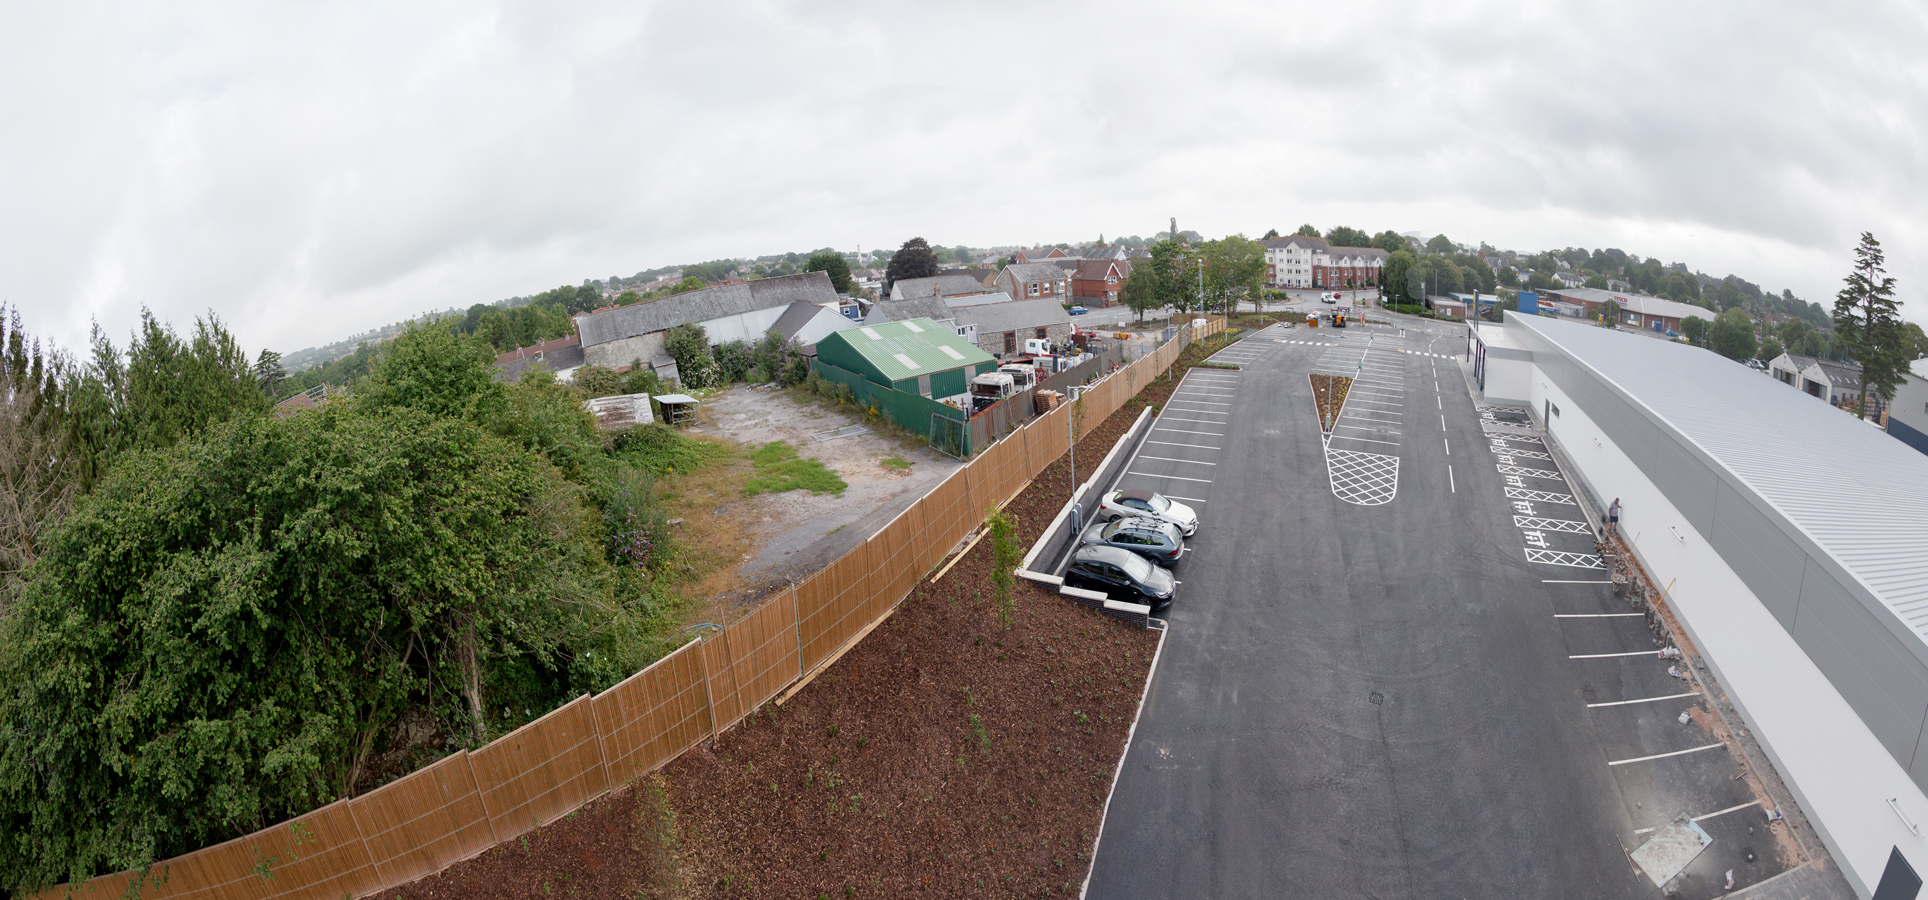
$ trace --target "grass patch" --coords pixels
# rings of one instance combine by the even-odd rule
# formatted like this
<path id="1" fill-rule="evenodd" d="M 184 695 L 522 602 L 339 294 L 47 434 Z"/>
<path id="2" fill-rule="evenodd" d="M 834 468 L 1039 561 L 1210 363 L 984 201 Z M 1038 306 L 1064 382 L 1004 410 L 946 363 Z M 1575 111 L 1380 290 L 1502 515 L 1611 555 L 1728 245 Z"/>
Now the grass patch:
<path id="1" fill-rule="evenodd" d="M 665 425 L 653 423 L 632 428 L 615 436 L 614 457 L 659 475 L 669 473 L 694 471 L 713 461 L 730 456 L 730 450 L 720 443 L 688 437 Z"/>
<path id="2" fill-rule="evenodd" d="M 746 496 L 802 489 L 818 494 L 840 494 L 847 488 L 847 484 L 819 460 L 799 457 L 794 448 L 784 441 L 774 441 L 752 452 L 749 456 L 756 469 L 756 475 L 746 482 L 743 489 Z"/>
<path id="3" fill-rule="evenodd" d="M 881 459 L 878 464 L 887 469 L 897 471 L 904 471 L 912 468 L 912 463 L 900 456 L 892 455 Z"/>

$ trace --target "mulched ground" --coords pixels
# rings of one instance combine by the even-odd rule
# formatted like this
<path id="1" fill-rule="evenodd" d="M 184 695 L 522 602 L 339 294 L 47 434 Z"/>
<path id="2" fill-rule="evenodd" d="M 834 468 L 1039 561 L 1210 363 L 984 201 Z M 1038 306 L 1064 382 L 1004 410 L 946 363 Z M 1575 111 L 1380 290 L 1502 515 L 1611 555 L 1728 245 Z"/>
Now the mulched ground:
<path id="1" fill-rule="evenodd" d="M 1027 897 L 1075 896 L 1085 878 L 1111 780 L 1142 693 L 1158 636 L 1019 580 L 1011 626 L 998 623 L 990 578 L 992 546 L 982 540 L 936 583 L 925 581 L 890 618 L 781 707 L 770 703 L 708 746 L 693 749 L 653 777 L 598 801 L 567 818 L 429 878 L 383 893 L 384 900 L 438 897 L 738 897 L 845 898 L 862 896 Z M 1067 463 L 1061 456 L 1006 507 L 1026 547 L 1055 515 L 1072 488 Z M 1076 447 L 1079 459 L 1099 460 L 1148 405 L 1163 404 L 1186 369 L 1215 347 L 1187 352 L 1168 378 L 1155 380 Z"/>
<path id="2" fill-rule="evenodd" d="M 1309 376 L 1322 431 L 1330 433 L 1342 408 L 1346 396 L 1353 379 L 1346 376 L 1337 376 L 1313 373 Z"/>

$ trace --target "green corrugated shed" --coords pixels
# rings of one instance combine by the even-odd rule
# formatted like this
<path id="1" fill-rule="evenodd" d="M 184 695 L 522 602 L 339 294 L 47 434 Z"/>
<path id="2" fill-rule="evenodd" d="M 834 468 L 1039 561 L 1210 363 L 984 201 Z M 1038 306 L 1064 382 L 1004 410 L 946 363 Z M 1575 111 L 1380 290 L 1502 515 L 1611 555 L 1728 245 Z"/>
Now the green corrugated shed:
<path id="1" fill-rule="evenodd" d="M 909 393 L 943 397 L 965 392 L 970 376 L 996 368 L 993 357 L 956 334 L 952 329 L 925 317 L 843 329 L 826 336 L 816 344 L 818 360 L 862 375 L 870 381 Z"/>

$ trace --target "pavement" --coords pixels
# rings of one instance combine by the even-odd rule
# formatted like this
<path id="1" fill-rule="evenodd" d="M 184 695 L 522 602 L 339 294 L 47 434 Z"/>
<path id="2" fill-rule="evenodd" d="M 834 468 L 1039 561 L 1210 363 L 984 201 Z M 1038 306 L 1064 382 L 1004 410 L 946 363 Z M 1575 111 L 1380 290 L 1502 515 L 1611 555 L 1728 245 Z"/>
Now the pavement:
<path id="1" fill-rule="evenodd" d="M 1242 370 L 1193 369 L 1161 413 L 1119 484 L 1150 487 L 1198 507 L 1202 526 L 1175 572 L 1181 584 L 1159 666 L 1111 798 L 1087 897 L 1655 897 L 1663 892 L 1629 857 L 1656 830 L 1684 814 L 1713 839 L 1664 890 L 1682 897 L 1721 897 L 1728 869 L 1750 896 L 1776 896 L 1767 881 L 1820 853 L 1766 820 L 1764 798 L 1713 710 L 1660 656 L 1644 615 L 1614 595 L 1573 491 L 1522 409 L 1476 403 L 1461 372 L 1462 330 L 1450 324 L 1395 315 L 1393 325 L 1341 329 L 1263 328 L 1216 355 Z M 1317 371 L 1357 378 L 1332 435 L 1321 434 L 1307 376 Z"/>

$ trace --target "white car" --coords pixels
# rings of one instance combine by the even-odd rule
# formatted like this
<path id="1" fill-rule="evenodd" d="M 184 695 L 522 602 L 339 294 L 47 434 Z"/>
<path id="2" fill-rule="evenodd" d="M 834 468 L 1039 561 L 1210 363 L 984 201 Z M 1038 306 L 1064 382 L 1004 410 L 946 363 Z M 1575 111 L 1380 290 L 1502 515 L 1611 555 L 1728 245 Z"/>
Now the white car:
<path id="1" fill-rule="evenodd" d="M 1126 517 L 1151 517 L 1175 524 L 1186 537 L 1192 536 L 1198 528 L 1198 516 L 1192 508 L 1145 489 L 1113 490 L 1103 498 L 1093 521 L 1106 521 Z"/>
<path id="2" fill-rule="evenodd" d="M 1319 298 L 1324 304 L 1336 304 L 1341 298 L 1341 294 L 1336 293 L 1320 293 Z"/>

